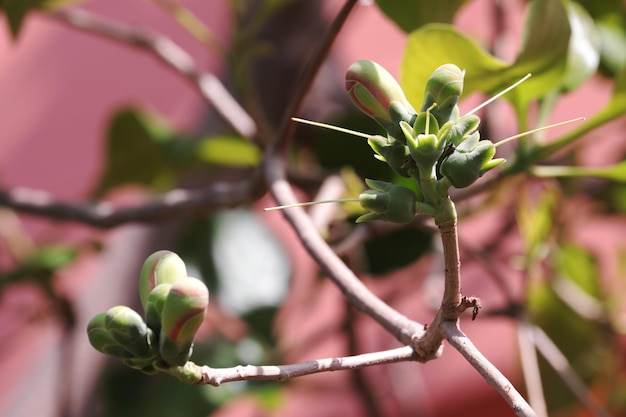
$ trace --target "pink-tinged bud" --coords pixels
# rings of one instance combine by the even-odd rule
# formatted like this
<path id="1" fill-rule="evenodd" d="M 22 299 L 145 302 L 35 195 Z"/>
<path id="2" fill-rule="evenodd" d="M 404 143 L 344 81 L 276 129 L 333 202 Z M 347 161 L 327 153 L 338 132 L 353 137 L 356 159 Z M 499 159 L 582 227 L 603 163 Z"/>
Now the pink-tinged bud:
<path id="1" fill-rule="evenodd" d="M 412 122 L 416 113 L 408 101 L 401 87 L 389 72 L 375 62 L 367 60 L 362 60 L 354 63 L 349 67 L 346 74 L 345 85 L 349 96 L 355 105 L 364 113 L 378 122 L 391 136 L 402 141 L 402 135 L 398 125 L 400 121 Z"/>
<path id="2" fill-rule="evenodd" d="M 164 303 L 161 320 L 160 351 L 161 356 L 170 366 L 183 366 L 190 357 L 194 336 L 204 319 L 209 304 L 209 293 L 205 284 L 200 280 L 193 278 L 185 278 L 174 283 L 171 288 Z"/>
<path id="3" fill-rule="evenodd" d="M 140 298 L 143 307 L 146 308 L 146 303 L 150 293 L 157 285 L 165 283 L 173 284 L 177 280 L 188 277 L 186 267 L 183 261 L 176 253 L 166 250 L 162 250 L 154 253 L 148 257 L 144 263 L 140 274 L 139 287 Z"/>

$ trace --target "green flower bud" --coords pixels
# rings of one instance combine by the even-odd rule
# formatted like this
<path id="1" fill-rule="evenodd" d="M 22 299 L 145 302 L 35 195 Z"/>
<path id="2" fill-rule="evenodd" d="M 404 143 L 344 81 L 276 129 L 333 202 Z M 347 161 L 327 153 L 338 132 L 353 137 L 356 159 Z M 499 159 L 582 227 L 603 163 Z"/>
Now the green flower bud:
<path id="1" fill-rule="evenodd" d="M 422 106 L 421 111 L 425 111 L 430 108 L 433 104 L 437 104 L 431 111 L 441 126 L 442 125 L 458 114 L 457 104 L 462 94 L 463 88 L 464 71 L 460 70 L 455 64 L 445 64 L 435 70 L 427 82 L 425 90 L 425 98 Z"/>
<path id="2" fill-rule="evenodd" d="M 91 345 L 97 350 L 103 353 L 120 358 L 127 358 L 132 357 L 131 353 L 125 349 L 110 335 L 105 326 L 105 313 L 100 313 L 93 317 L 89 322 L 87 328 L 88 338 Z"/>
<path id="3" fill-rule="evenodd" d="M 369 138 L 368 143 L 372 149 L 377 153 L 376 158 L 388 164 L 395 172 L 404 177 L 410 177 L 409 170 L 412 161 L 410 157 L 409 149 L 401 142 L 392 138 L 387 138 L 377 135 Z"/>
<path id="4" fill-rule="evenodd" d="M 362 60 L 354 63 L 347 70 L 345 83 L 348 94 L 355 105 L 364 113 L 375 120 L 394 138 L 401 140 L 402 136 L 398 123 L 404 121 L 411 123 L 417 114 L 408 101 L 402 89 L 392 75 L 377 63 L 367 60 Z"/>
<path id="5" fill-rule="evenodd" d="M 149 328 L 155 333 L 159 333 L 161 328 L 161 320 L 163 308 L 167 297 L 173 284 L 164 283 L 156 286 L 150 293 L 147 300 L 145 309 L 146 313 L 146 322 Z"/>
<path id="6" fill-rule="evenodd" d="M 472 184 L 487 171 L 505 162 L 505 159 L 492 159 L 495 154 L 496 150 L 494 145 L 491 141 L 485 140 L 480 141 L 478 132 L 475 132 L 461 143 L 452 154 L 447 157 L 442 163 L 440 169 L 441 174 L 446 177 L 453 186 L 457 188 L 463 188 Z"/>
<path id="7" fill-rule="evenodd" d="M 144 263 L 140 273 L 139 288 L 141 303 L 145 310 L 148 297 L 153 288 L 162 283 L 168 283 L 172 284 L 179 279 L 185 278 L 187 275 L 186 267 L 182 259 L 176 253 L 166 250 L 162 250 L 154 253 L 148 257 Z"/>
<path id="8" fill-rule="evenodd" d="M 458 146 L 470 134 L 477 130 L 480 123 L 480 118 L 474 114 L 470 114 L 459 118 L 455 121 L 446 123 L 442 128 L 439 136 L 446 140 L 446 142 Z"/>
<path id="9" fill-rule="evenodd" d="M 407 146 L 412 157 L 416 164 L 420 169 L 420 173 L 427 175 L 431 175 L 434 166 L 443 153 L 445 148 L 445 141 L 441 140 L 434 134 L 419 134 L 415 135 L 415 131 L 407 123 L 401 122 L 400 124 L 407 141 Z"/>
<path id="10" fill-rule="evenodd" d="M 147 327 L 141 316 L 135 311 L 129 307 L 125 306 L 115 306 L 108 310 L 105 315 L 105 328 L 114 340 L 135 356 L 144 356 L 148 354 L 150 350 Z"/>
<path id="11" fill-rule="evenodd" d="M 194 336 L 205 317 L 209 301 L 209 293 L 205 284 L 200 280 L 193 278 L 188 278 L 177 281 L 173 284 L 163 306 L 162 317 L 162 324 L 160 338 L 160 355 L 170 366 L 183 366 L 190 357 Z"/>
<path id="12" fill-rule="evenodd" d="M 355 221 L 358 223 L 378 219 L 395 223 L 407 223 L 411 222 L 416 214 L 417 197 L 413 190 L 406 187 L 376 180 L 366 179 L 365 182 L 371 189 L 364 192 L 359 196 L 360 204 L 365 208 L 372 211 L 361 216 Z"/>

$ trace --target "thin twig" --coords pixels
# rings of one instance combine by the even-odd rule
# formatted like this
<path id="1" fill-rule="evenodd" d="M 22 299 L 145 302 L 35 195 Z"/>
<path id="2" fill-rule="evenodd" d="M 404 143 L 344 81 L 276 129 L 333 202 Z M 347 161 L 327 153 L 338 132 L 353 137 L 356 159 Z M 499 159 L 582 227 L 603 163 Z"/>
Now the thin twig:
<path id="1" fill-rule="evenodd" d="M 532 340 L 538 350 L 571 391 L 586 408 L 596 417 L 612 417 L 610 413 L 599 403 L 595 399 L 589 395 L 589 391 L 587 387 L 571 366 L 567 358 L 541 328 L 533 325 L 532 330 L 533 337 Z"/>
<path id="2" fill-rule="evenodd" d="M 178 74 L 183 76 L 195 86 L 201 95 L 224 119 L 228 124 L 243 137 L 250 139 L 256 136 L 257 130 L 254 121 L 232 96 L 216 76 L 208 72 L 201 70 L 190 54 L 166 36 L 98 16 L 84 10 L 73 8 L 63 8 L 48 14 L 52 17 L 68 25 L 105 38 L 143 49 L 151 54 Z"/>
<path id="3" fill-rule="evenodd" d="M 121 208 L 114 208 L 110 203 L 101 203 L 94 205 L 65 203 L 56 201 L 45 191 L 35 190 L 19 187 L 9 191 L 0 190 L 0 206 L 6 206 L 20 212 L 56 220 L 77 222 L 101 228 L 111 228 L 126 223 L 152 223 L 172 221 L 208 213 L 218 208 L 242 204 L 253 199 L 256 194 L 262 192 L 263 186 L 254 174 L 250 178 L 238 183 L 217 183 L 200 190 L 173 190 L 158 199 L 137 206 Z"/>
<path id="4" fill-rule="evenodd" d="M 318 233 L 307 214 L 299 207 L 283 210 L 283 214 L 296 232 L 305 248 L 322 269 L 336 284 L 354 307 L 370 316 L 404 344 L 409 344 L 415 334 L 423 334 L 423 325 L 410 320 L 386 304 L 372 293 L 331 249 Z M 291 118 L 298 109 L 330 47 L 357 0 L 347 0 L 310 60 L 304 67 L 303 74 L 299 77 L 298 88 L 286 110 L 274 143 L 268 148 L 264 162 L 266 176 L 269 190 L 279 205 L 293 204 L 298 202 L 285 176 L 286 169 L 284 156 L 291 136 Z"/>
<path id="5" fill-rule="evenodd" d="M 374 365 L 380 365 L 415 360 L 415 353 L 411 347 L 405 346 L 399 348 L 377 352 L 344 357 L 337 357 L 314 360 L 296 364 L 269 366 L 257 366 L 251 365 L 228 368 L 211 368 L 205 365 L 201 369 L 202 375 L 199 383 L 218 386 L 222 383 L 245 380 L 274 380 L 283 381 L 288 379 L 322 372 L 357 369 Z"/>
<path id="6" fill-rule="evenodd" d="M 445 321 L 440 324 L 443 333 L 448 341 L 483 377 L 489 384 L 493 385 L 500 394 L 510 406 L 517 416 L 522 417 L 537 417 L 537 415 L 527 402 L 504 375 L 483 355 L 463 332 L 458 327 L 458 323 L 451 321 Z"/>
<path id="7" fill-rule="evenodd" d="M 547 405 L 544 392 L 536 349 L 532 329 L 526 322 L 520 320 L 517 329 L 517 334 L 520 357 L 521 366 L 527 392 L 529 402 L 540 417 L 548 417 Z"/>

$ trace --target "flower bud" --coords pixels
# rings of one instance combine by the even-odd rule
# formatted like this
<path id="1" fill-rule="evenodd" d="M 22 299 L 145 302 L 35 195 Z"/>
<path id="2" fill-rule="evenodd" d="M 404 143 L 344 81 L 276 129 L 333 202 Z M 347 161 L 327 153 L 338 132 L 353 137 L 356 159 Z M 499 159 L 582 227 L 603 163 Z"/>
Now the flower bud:
<path id="1" fill-rule="evenodd" d="M 146 325 L 141 316 L 135 311 L 129 307 L 125 306 L 114 306 L 106 312 L 104 321 L 106 329 L 113 339 L 131 353 L 136 356 L 144 356 L 148 354 L 150 350 L 148 339 L 148 330 Z"/>
<path id="2" fill-rule="evenodd" d="M 205 317 L 209 301 L 209 293 L 205 284 L 200 280 L 193 278 L 185 278 L 174 283 L 171 288 L 163 306 L 161 322 L 160 347 L 161 356 L 169 365 L 178 366 L 184 365 L 190 357 L 195 334 Z"/>
<path id="3" fill-rule="evenodd" d="M 365 208 L 372 211 L 361 216 L 355 221 L 358 223 L 378 219 L 395 223 L 407 223 L 411 222 L 416 214 L 416 208 L 417 198 L 415 192 L 409 188 L 377 180 L 365 179 L 366 183 L 371 189 L 364 192 L 359 196 L 360 204 Z"/>
<path id="4" fill-rule="evenodd" d="M 443 154 L 445 147 L 445 141 L 439 139 L 437 135 L 433 134 L 424 134 L 422 133 L 416 134 L 416 130 L 410 127 L 407 123 L 401 122 L 400 125 L 405 136 L 410 154 L 412 158 L 420 169 L 420 172 L 426 175 L 431 175 L 433 168 L 438 160 Z"/>
<path id="5" fill-rule="evenodd" d="M 414 120 L 416 113 L 408 101 L 402 89 L 394 78 L 381 66 L 373 61 L 363 60 L 354 63 L 347 69 L 345 84 L 349 96 L 355 105 L 364 113 L 375 120 L 394 138 L 402 141 L 402 135 L 398 123 L 404 121 L 410 123 Z"/>
<path id="6" fill-rule="evenodd" d="M 459 146 L 460 143 L 468 137 L 466 136 L 477 130 L 480 123 L 480 118 L 474 114 L 470 114 L 459 118 L 456 121 L 447 123 L 441 128 L 440 135 L 446 142 L 455 146 Z"/>
<path id="7" fill-rule="evenodd" d="M 425 111 L 435 104 L 437 105 L 431 109 L 431 112 L 442 126 L 458 113 L 457 104 L 462 94 L 463 88 L 464 71 L 460 70 L 455 64 L 446 64 L 437 68 L 433 73 L 427 82 L 425 90 L 425 96 L 421 111 Z"/>
<path id="8" fill-rule="evenodd" d="M 187 277 L 187 272 L 186 267 L 182 259 L 176 253 L 166 250 L 162 250 L 154 253 L 148 257 L 144 263 L 140 273 L 139 288 L 141 303 L 145 310 L 148 297 L 151 291 L 158 285 L 164 283 L 168 283 L 172 284 L 177 280 Z"/>
<path id="9" fill-rule="evenodd" d="M 167 297 L 173 284 L 165 283 L 156 286 L 149 294 L 146 304 L 146 322 L 149 328 L 156 332 L 160 331 L 161 327 L 161 320 L 163 308 Z"/>
<path id="10" fill-rule="evenodd" d="M 88 338 L 91 345 L 97 350 L 103 353 L 120 358 L 128 358 L 132 357 L 132 354 L 121 346 L 109 333 L 105 327 L 105 313 L 100 313 L 93 317 L 89 322 L 87 328 Z"/>
<path id="11" fill-rule="evenodd" d="M 380 135 L 369 137 L 368 143 L 372 149 L 376 152 L 376 158 L 388 164 L 395 172 L 404 177 L 410 177 L 409 170 L 411 166 L 411 160 L 409 150 L 406 145 L 397 140 L 385 138 Z"/>
<path id="12" fill-rule="evenodd" d="M 490 141 L 486 140 L 479 141 L 479 134 L 476 132 L 466 139 L 456 148 L 454 152 L 443 161 L 440 168 L 440 173 L 447 178 L 454 187 L 459 188 L 463 188 L 472 184 L 487 171 L 505 162 L 505 159 L 492 159 L 496 151 L 494 144 Z"/>

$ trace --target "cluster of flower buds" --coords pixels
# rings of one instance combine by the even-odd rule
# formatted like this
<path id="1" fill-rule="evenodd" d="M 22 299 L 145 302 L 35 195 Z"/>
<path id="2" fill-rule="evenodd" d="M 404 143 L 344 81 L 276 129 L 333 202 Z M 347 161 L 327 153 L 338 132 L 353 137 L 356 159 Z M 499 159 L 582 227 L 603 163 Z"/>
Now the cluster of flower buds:
<path id="1" fill-rule="evenodd" d="M 91 345 L 100 352 L 123 359 L 126 364 L 149 374 L 171 367 L 182 366 L 186 364 L 192 352 L 193 339 L 206 314 L 209 300 L 209 293 L 205 284 L 199 279 L 188 277 L 185 265 L 181 258 L 173 252 L 163 250 L 154 253 L 146 259 L 140 273 L 139 286 L 140 299 L 145 312 L 145 318 L 128 306 L 116 306 L 92 318 L 88 325 L 88 335 Z"/>
<path id="2" fill-rule="evenodd" d="M 351 99 L 359 109 L 379 123 L 387 131 L 387 137 L 377 135 L 369 137 L 368 142 L 378 158 L 386 163 L 401 176 L 415 178 L 421 191 L 419 196 L 409 189 L 404 187 L 385 185 L 378 181 L 367 183 L 373 189 L 364 195 L 368 198 L 360 202 L 364 207 L 374 211 L 363 216 L 358 220 L 382 219 L 394 222 L 407 222 L 417 213 L 421 212 L 420 207 L 428 212 L 438 207 L 438 202 L 447 199 L 449 187 L 463 188 L 472 184 L 487 171 L 503 163 L 505 159 L 494 159 L 495 145 L 487 140 L 481 140 L 477 129 L 481 119 L 472 113 L 460 118 L 458 104 L 463 88 L 464 72 L 451 63 L 437 68 L 427 82 L 424 100 L 420 112 L 416 112 L 407 100 L 403 91 L 394 78 L 381 66 L 371 61 L 356 61 L 349 68 L 346 75 L 346 88 Z M 381 211 L 379 204 L 371 206 L 371 197 L 383 194 L 377 201 L 385 201 L 386 211 Z M 406 201 L 391 201 L 397 199 L 406 199 Z M 400 207 L 407 207 L 404 213 Z"/>

